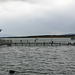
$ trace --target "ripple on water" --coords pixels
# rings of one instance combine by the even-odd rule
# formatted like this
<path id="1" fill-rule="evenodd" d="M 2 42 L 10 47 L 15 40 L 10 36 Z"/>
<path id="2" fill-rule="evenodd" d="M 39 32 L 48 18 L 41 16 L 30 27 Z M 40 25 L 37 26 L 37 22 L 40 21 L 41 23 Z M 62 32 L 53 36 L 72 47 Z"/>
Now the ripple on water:
<path id="1" fill-rule="evenodd" d="M 3 47 L 0 47 L 0 75 L 8 75 L 9 70 L 14 70 L 16 71 L 16 75 L 26 75 L 24 74 L 29 75 L 75 75 L 75 47 L 73 46 L 57 46 L 53 47 L 55 46 L 51 47 L 52 46 L 48 47 L 50 46 L 45 47 L 41 46 L 42 47 L 33 47 L 17 46 L 5 47 L 7 46 Z"/>

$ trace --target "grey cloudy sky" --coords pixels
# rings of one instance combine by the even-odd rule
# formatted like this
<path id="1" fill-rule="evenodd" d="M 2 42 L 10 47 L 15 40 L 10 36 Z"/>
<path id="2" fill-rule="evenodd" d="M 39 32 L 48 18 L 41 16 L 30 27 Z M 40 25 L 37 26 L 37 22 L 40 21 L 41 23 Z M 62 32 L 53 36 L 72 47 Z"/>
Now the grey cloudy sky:
<path id="1" fill-rule="evenodd" d="M 44 35 L 47 34 L 45 35 L 54 34 L 62 34 L 71 33 L 75 33 L 75 0 L 0 0 L 0 28 L 1 28 L 4 30 L 0 33 L 4 34 L 13 35 L 40 35 L 40 34 Z"/>

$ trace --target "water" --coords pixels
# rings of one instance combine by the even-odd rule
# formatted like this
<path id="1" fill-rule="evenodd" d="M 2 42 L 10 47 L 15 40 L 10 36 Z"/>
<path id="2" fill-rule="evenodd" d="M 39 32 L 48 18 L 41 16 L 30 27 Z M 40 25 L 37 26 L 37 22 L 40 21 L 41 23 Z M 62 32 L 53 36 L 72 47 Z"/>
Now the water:
<path id="1" fill-rule="evenodd" d="M 11 46 L 9 47 L 5 46 L 1 46 L 0 49 L 0 75 L 9 75 L 9 70 L 14 70 L 16 71 L 14 75 L 75 75 L 75 47 L 73 46 L 46 46 L 48 47 L 44 46 L 33 47 L 17 46 Z"/>

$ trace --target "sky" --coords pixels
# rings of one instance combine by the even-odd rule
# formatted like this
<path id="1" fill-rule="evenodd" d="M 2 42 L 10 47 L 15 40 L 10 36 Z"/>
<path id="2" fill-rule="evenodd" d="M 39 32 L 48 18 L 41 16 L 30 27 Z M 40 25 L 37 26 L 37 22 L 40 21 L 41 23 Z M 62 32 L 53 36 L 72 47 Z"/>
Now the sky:
<path id="1" fill-rule="evenodd" d="M 8 35 L 17 36 L 22 36 L 37 35 L 58 35 L 62 34 L 75 33 L 75 0 L 0 0 L 0 28 L 3 29 L 1 33 L 0 34 Z"/>

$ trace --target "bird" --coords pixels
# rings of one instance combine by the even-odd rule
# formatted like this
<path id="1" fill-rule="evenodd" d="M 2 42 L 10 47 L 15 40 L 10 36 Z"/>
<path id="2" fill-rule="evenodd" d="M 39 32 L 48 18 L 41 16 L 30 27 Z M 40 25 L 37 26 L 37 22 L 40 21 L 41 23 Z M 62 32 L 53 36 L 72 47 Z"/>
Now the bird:
<path id="1" fill-rule="evenodd" d="M 0 33 L 2 30 L 3 29 L 0 29 Z"/>
<path id="2" fill-rule="evenodd" d="M 17 71 L 12 70 L 11 71 L 10 69 L 9 74 L 13 74 Z"/>

